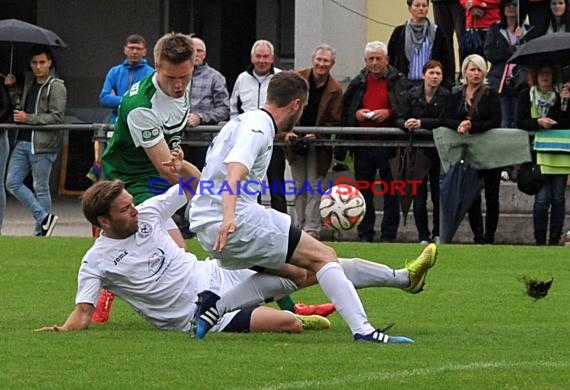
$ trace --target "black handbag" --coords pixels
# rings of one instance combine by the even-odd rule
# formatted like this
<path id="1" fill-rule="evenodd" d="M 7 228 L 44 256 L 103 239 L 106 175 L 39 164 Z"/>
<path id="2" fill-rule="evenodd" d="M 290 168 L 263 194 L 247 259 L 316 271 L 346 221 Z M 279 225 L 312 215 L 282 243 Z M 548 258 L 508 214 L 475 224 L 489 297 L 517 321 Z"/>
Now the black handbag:
<path id="1" fill-rule="evenodd" d="M 544 185 L 545 179 L 541 172 L 540 166 L 534 161 L 522 164 L 519 168 L 517 179 L 517 186 L 520 191 L 528 195 L 536 195 Z"/>

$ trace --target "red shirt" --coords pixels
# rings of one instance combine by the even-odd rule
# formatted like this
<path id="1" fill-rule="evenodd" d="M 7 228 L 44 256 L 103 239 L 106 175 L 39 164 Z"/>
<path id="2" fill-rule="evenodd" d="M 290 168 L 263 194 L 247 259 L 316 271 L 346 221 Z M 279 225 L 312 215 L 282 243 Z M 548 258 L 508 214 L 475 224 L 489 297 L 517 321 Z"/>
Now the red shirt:
<path id="1" fill-rule="evenodd" d="M 365 108 L 370 110 L 383 109 L 390 109 L 390 119 L 392 115 L 388 89 L 388 82 L 387 78 L 376 79 L 371 73 L 369 73 L 366 82 L 366 89 L 363 96 L 360 108 Z M 379 127 L 377 123 L 370 121 L 365 121 L 359 125 L 363 127 Z M 388 119 L 381 125 L 386 126 L 390 126 L 392 121 Z"/>

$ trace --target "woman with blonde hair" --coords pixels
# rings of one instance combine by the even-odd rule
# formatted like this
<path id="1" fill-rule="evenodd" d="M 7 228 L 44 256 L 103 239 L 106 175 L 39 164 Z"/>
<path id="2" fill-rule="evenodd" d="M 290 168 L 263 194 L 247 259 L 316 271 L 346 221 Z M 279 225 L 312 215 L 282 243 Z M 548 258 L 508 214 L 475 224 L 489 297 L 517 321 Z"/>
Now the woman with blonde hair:
<path id="1" fill-rule="evenodd" d="M 500 126 L 501 122 L 501 108 L 499 94 L 493 89 L 484 84 L 487 73 L 487 65 L 484 58 L 474 53 L 466 57 L 462 64 L 462 85 L 454 88 L 443 117 L 443 124 L 463 135 L 479 134 Z M 499 191 L 501 168 L 493 169 L 479 170 L 478 173 L 484 184 L 486 204 L 486 211 L 485 228 L 483 224 L 480 196 L 476 198 L 469 211 L 469 221 L 474 237 L 474 242 L 480 244 L 490 244 L 494 243 L 499 214 Z"/>

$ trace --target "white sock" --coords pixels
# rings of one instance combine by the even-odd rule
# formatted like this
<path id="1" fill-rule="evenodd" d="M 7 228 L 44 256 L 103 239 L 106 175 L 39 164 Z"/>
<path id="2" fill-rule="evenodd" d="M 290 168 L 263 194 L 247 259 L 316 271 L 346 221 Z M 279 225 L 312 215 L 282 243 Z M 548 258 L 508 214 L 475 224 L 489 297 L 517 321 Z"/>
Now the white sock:
<path id="1" fill-rule="evenodd" d="M 343 318 L 350 328 L 353 334 L 368 334 L 375 330 L 369 322 L 359 297 L 353 284 L 346 277 L 340 264 L 335 262 L 331 262 L 322 267 L 316 274 L 317 279 L 322 290 L 334 305 L 336 309 Z"/>
<path id="2" fill-rule="evenodd" d="M 339 263 L 342 267 L 346 276 L 355 287 L 357 289 L 371 287 L 383 287 L 406 288 L 410 283 L 408 271 L 404 269 L 394 270 L 383 264 L 376 263 L 358 258 L 349 259 L 345 258 L 339 258 Z"/>
<path id="3" fill-rule="evenodd" d="M 298 290 L 298 286 L 291 280 L 273 275 L 261 273 L 252 275 L 229 290 L 220 292 L 221 299 L 217 302 L 216 307 L 220 315 L 232 311 L 262 304 L 269 302 L 275 295 L 287 295 Z"/>

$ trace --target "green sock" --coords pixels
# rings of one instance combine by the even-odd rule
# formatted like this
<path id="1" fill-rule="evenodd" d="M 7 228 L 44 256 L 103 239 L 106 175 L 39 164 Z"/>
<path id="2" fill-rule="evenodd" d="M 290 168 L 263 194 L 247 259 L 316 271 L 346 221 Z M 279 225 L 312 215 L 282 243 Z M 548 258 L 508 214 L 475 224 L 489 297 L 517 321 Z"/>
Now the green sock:
<path id="1" fill-rule="evenodd" d="M 284 297 L 276 301 L 276 302 L 281 310 L 287 310 L 293 312 L 294 312 L 294 306 L 295 302 L 291 296 L 289 295 L 288 295 Z"/>

